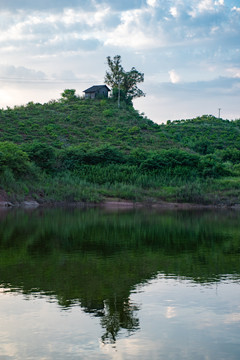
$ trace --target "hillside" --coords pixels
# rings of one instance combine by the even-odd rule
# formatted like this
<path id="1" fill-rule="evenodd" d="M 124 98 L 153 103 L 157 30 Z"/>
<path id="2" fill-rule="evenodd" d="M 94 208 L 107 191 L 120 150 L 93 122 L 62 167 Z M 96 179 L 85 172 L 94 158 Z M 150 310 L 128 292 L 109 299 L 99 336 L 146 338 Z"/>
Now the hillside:
<path id="1" fill-rule="evenodd" d="M 240 120 L 232 121 L 220 119 L 210 115 L 205 115 L 194 119 L 171 121 L 173 122 L 168 121 L 167 125 L 161 125 L 160 128 L 168 139 L 180 145 L 188 148 L 203 155 L 209 154 L 214 152 L 217 150 L 223 150 L 229 148 L 233 148 L 240 149 Z"/>
<path id="2" fill-rule="evenodd" d="M 94 146 L 104 145 L 107 143 L 126 150 L 138 146 L 145 149 L 168 148 L 172 145 L 172 141 L 168 139 L 158 125 L 140 115 L 134 108 L 123 103 L 119 110 L 117 104 L 109 99 L 107 100 L 85 100 L 77 98 L 73 101 L 66 101 L 63 99 L 59 101 L 52 101 L 44 105 L 29 103 L 28 105 L 0 111 L 0 137 L 1 141 L 12 141 L 18 144 L 29 143 L 36 141 L 58 148 L 63 148 L 71 145 L 88 144 L 94 144 Z"/>
<path id="3" fill-rule="evenodd" d="M 240 203 L 239 197 L 240 191 L 239 181 L 240 169 L 240 120 L 228 121 L 209 116 L 204 116 L 193 119 L 169 122 L 159 126 L 140 114 L 130 105 L 122 103 L 120 109 L 112 99 L 86 100 L 76 97 L 67 99 L 63 97 L 57 101 L 41 104 L 30 103 L 26 105 L 0 111 L 0 181 L 1 193 L 12 202 L 34 199 L 41 203 L 58 202 L 74 202 L 85 201 L 98 202 L 108 198 L 117 198 L 151 202 L 168 201 L 234 205 Z"/>

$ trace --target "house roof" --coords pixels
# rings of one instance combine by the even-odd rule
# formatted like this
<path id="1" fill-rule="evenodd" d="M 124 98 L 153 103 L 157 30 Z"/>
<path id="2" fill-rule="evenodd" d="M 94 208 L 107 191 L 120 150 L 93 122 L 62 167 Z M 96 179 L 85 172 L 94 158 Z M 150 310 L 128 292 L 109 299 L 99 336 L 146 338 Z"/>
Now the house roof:
<path id="1" fill-rule="evenodd" d="M 103 87 L 107 88 L 107 91 L 111 91 L 110 90 L 106 85 L 97 85 L 93 86 L 83 91 L 85 93 L 92 93 L 96 92 L 102 88 L 105 88 Z"/>

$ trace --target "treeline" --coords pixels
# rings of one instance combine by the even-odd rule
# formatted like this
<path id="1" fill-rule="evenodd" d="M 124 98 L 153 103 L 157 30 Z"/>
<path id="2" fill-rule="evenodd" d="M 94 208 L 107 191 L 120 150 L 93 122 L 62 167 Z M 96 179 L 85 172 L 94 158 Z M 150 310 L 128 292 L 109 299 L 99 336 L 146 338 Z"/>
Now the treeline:
<path id="1" fill-rule="evenodd" d="M 234 164 L 239 163 L 240 157 L 240 150 L 234 149 L 230 149 L 219 151 L 212 155 L 202 155 L 177 148 L 164 150 L 148 151 L 138 148 L 132 150 L 128 153 L 125 153 L 119 149 L 110 145 L 94 147 L 84 145 L 74 146 L 70 146 L 64 149 L 57 149 L 49 145 L 36 142 L 18 145 L 11 142 L 6 141 L 0 143 L 0 158 L 1 172 L 8 170 L 13 172 L 14 175 L 21 176 L 25 176 L 33 172 L 42 171 L 52 175 L 66 171 L 77 172 L 80 174 L 84 166 L 98 166 L 105 167 L 111 165 L 119 165 L 129 167 L 136 167 L 140 173 L 148 174 L 153 173 L 168 172 L 182 177 L 199 176 L 204 178 L 209 177 L 217 177 L 231 174 L 228 164 L 224 163 L 228 161 Z"/>
<path id="2" fill-rule="evenodd" d="M 90 201 L 97 202 L 106 197 L 122 198 L 140 201 L 159 198 L 171 201 L 182 201 L 208 203 L 215 201 L 212 196 L 207 196 L 206 191 L 210 178 L 213 181 L 233 173 L 232 167 L 222 161 L 223 158 L 210 155 L 203 156 L 198 154 L 176 148 L 164 150 L 152 151 L 136 148 L 127 153 L 110 145 L 94 147 L 84 145 L 73 146 L 63 149 L 56 149 L 49 145 L 35 142 L 18 145 L 10 142 L 1 142 L 0 147 L 0 186 L 4 189 L 16 200 L 30 196 L 39 201 Z M 229 155 L 227 151 L 223 153 L 225 157 Z"/>

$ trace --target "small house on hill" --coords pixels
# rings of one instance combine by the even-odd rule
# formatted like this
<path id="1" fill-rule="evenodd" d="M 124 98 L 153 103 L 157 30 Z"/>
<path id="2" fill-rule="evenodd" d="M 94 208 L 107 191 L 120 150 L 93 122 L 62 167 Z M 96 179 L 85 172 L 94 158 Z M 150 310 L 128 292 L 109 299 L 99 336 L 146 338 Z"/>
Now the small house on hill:
<path id="1" fill-rule="evenodd" d="M 95 85 L 83 91 L 85 94 L 85 99 L 90 99 L 103 98 L 108 97 L 108 92 L 111 90 L 105 85 Z"/>

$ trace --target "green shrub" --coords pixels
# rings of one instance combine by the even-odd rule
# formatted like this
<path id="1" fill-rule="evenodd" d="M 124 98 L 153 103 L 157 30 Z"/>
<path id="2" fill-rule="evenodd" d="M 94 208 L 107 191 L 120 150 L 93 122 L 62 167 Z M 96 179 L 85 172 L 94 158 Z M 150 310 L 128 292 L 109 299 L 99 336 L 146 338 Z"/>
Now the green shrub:
<path id="1" fill-rule="evenodd" d="M 33 162 L 42 169 L 48 171 L 52 171 L 54 168 L 56 161 L 56 153 L 55 149 L 51 146 L 49 145 L 36 142 L 32 142 L 34 143 L 27 144 L 23 146 L 23 147 L 28 154 L 31 161 L 35 161 Z"/>
<path id="2" fill-rule="evenodd" d="M 114 113 L 113 114 L 113 110 L 109 109 L 105 109 L 104 111 L 103 109 L 103 115 L 106 117 L 112 117 Z"/>
<path id="3" fill-rule="evenodd" d="M 193 168 L 198 167 L 200 159 L 199 155 L 189 153 L 189 152 L 178 149 L 171 149 L 169 150 L 163 150 L 159 152 L 154 152 L 150 153 L 146 160 L 143 161 L 141 165 L 141 169 L 146 171 L 159 170 L 166 168 L 173 168 L 181 166 Z"/>
<path id="4" fill-rule="evenodd" d="M 199 168 L 200 166 L 201 173 L 205 178 L 207 177 L 211 177 L 216 178 L 222 176 L 230 175 L 231 173 L 228 168 L 213 155 L 207 155 L 202 157 L 201 156 L 200 164 Z"/>
<path id="5" fill-rule="evenodd" d="M 61 166 L 62 170 L 73 170 L 77 168 L 83 163 L 84 163 L 85 153 L 86 155 L 86 150 L 84 147 L 80 146 L 71 146 L 61 152 L 60 157 Z"/>
<path id="6" fill-rule="evenodd" d="M 62 168 L 70 170 L 78 169 L 83 164 L 87 165 L 106 164 L 116 163 L 120 164 L 125 162 L 125 155 L 116 148 L 106 145 L 107 146 L 102 146 L 98 148 L 94 148 L 90 149 L 82 146 L 74 146 L 70 147 L 62 152 L 61 156 Z"/>
<path id="7" fill-rule="evenodd" d="M 4 142 L 0 142 L 0 170 L 1 172 L 7 169 L 9 169 L 16 175 L 24 175 L 28 174 L 31 170 L 31 165 L 27 153 L 22 150 L 19 146 L 11 142 L 6 141 Z"/>
<path id="8" fill-rule="evenodd" d="M 118 149 L 111 146 L 105 145 L 107 146 L 102 146 L 98 148 L 93 149 L 86 153 L 84 161 L 87 164 L 102 164 L 119 163 L 123 163 L 125 162 L 125 158 L 123 153 L 118 150 Z"/>
<path id="9" fill-rule="evenodd" d="M 234 164 L 236 164 L 240 163 L 240 150 L 239 150 L 235 148 L 228 148 L 228 149 L 220 151 L 218 153 L 223 161 L 230 161 Z"/>
<path id="10" fill-rule="evenodd" d="M 102 99 L 101 101 L 100 99 L 100 106 L 104 107 L 105 105 L 106 107 L 107 101 L 106 99 Z"/>
<path id="11" fill-rule="evenodd" d="M 144 149 L 140 148 L 136 148 L 131 151 L 129 156 L 128 158 L 128 162 L 131 164 L 135 165 L 139 165 L 147 159 L 149 155 Z"/>
<path id="12" fill-rule="evenodd" d="M 138 126 L 134 126 L 127 131 L 131 134 L 138 134 L 140 132 L 140 128 Z"/>
<path id="13" fill-rule="evenodd" d="M 186 184 L 178 189 L 175 196 L 176 196 L 176 201 L 182 202 L 197 203 L 203 204 L 208 203 L 208 201 L 206 197 L 206 191 L 201 183 L 197 182 L 193 182 L 193 183 Z"/>

